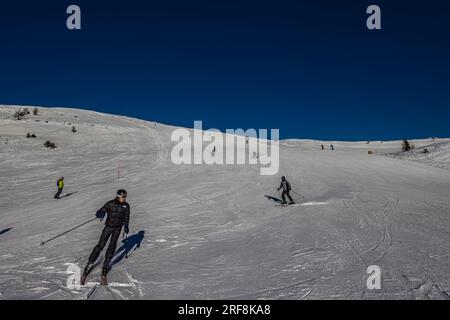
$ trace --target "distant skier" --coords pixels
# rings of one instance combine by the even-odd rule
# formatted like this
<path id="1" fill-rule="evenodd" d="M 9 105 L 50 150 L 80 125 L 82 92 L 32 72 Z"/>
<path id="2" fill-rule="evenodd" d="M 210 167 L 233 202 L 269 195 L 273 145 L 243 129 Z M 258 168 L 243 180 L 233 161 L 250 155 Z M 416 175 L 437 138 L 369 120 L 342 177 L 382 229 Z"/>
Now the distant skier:
<path id="1" fill-rule="evenodd" d="M 290 204 L 295 204 L 295 203 L 290 195 L 291 187 L 291 186 L 288 180 L 287 181 L 284 175 L 282 178 L 281 184 L 277 190 L 283 189 L 282 194 L 282 204 L 286 204 L 287 203 L 285 197 L 287 195 L 290 201 Z"/>
<path id="2" fill-rule="evenodd" d="M 116 198 L 106 203 L 102 208 L 97 211 L 96 216 L 102 220 L 107 213 L 107 217 L 104 228 L 99 241 L 93 250 L 89 258 L 80 281 L 81 285 L 84 285 L 87 277 L 93 265 L 108 241 L 111 236 L 111 239 L 108 248 L 106 252 L 102 270 L 101 280 L 100 285 L 107 285 L 107 275 L 111 261 L 114 255 L 119 237 L 123 226 L 124 228 L 124 233 L 128 235 L 129 231 L 130 208 L 129 204 L 125 201 L 127 197 L 127 192 L 122 189 L 117 191 Z"/>
<path id="3" fill-rule="evenodd" d="M 335 151 L 334 150 L 334 147 L 332 143 L 330 146 L 331 150 Z"/>
<path id="4" fill-rule="evenodd" d="M 57 186 L 58 190 L 56 194 L 54 195 L 54 199 L 60 199 L 60 196 L 63 190 L 64 186 L 64 177 L 60 177 L 57 181 Z"/>
<path id="5" fill-rule="evenodd" d="M 324 149 L 324 145 L 322 143 L 321 148 L 323 151 Z"/>

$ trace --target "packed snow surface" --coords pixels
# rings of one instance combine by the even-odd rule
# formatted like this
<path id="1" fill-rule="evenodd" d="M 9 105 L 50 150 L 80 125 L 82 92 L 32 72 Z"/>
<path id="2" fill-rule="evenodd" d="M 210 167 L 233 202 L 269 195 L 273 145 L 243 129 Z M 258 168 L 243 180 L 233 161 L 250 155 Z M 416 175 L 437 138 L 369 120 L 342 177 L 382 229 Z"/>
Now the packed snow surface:
<path id="1" fill-rule="evenodd" d="M 39 108 L 39 115 L 30 114 L 21 120 L 12 119 L 17 107 L 0 105 L 0 299 L 429 299 L 448 299 L 450 290 L 450 139 L 413 140 L 414 151 L 401 153 L 401 141 L 330 142 L 307 140 L 286 140 L 280 142 L 280 170 L 277 176 L 261 176 L 258 165 L 176 165 L 171 162 L 171 134 L 175 127 L 136 119 L 68 108 Z M 77 269 L 83 268 L 101 233 L 103 222 L 93 221 L 44 245 L 40 243 L 89 220 L 104 203 L 112 199 L 118 188 L 127 189 L 131 208 L 130 241 L 125 245 L 119 240 L 115 262 L 109 274 L 110 287 L 98 287 L 103 252 L 85 287 L 76 287 Z M 285 175 L 293 186 L 296 205 L 282 207 L 276 202 L 281 175 Z M 367 286 L 367 266 L 378 265 L 381 270 L 381 290 L 369 290 Z M 56 179 L 65 176 L 64 198 L 55 201 Z M 44 148 L 46 140 L 56 143 L 56 149 Z M 37 138 L 26 138 L 26 133 L 35 134 Z M 141 243 L 136 249 L 130 245 Z"/>

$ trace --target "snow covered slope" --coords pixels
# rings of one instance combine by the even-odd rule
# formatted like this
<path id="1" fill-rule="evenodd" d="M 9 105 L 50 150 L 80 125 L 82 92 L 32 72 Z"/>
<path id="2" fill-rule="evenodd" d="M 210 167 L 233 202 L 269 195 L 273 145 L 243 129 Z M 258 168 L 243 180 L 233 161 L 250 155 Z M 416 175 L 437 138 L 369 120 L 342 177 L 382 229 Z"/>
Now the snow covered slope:
<path id="1" fill-rule="evenodd" d="M 407 152 L 399 152 L 388 155 L 396 158 L 414 161 L 423 163 L 440 168 L 450 170 L 450 142 L 446 141 L 442 141 L 419 147 L 411 150 Z"/>
<path id="2" fill-rule="evenodd" d="M 170 160 L 170 135 L 174 127 L 129 118 L 73 109 L 41 108 L 38 116 L 29 115 L 20 121 L 11 119 L 16 108 L 0 105 L 0 299 L 86 299 L 99 278 L 100 265 L 91 273 L 87 286 L 79 289 L 69 285 L 77 266 L 82 268 L 99 237 L 104 223 L 92 222 L 42 246 L 41 242 L 92 218 L 97 209 L 113 197 L 118 187 L 127 189 L 132 212 L 129 236 L 142 244 L 126 259 L 120 251 L 109 274 L 110 287 L 94 291 L 89 299 L 406 299 L 447 299 L 450 291 L 450 171 L 432 165 L 448 158 L 448 140 L 436 140 L 437 144 L 429 148 L 430 154 L 439 149 L 440 157 L 430 157 L 424 163 L 383 156 L 400 150 L 401 142 L 333 142 L 336 151 L 328 150 L 329 142 L 298 140 L 282 141 L 280 148 L 280 174 L 276 176 L 261 176 L 258 166 L 234 165 L 173 165 Z M 307 198 L 292 194 L 300 205 L 283 207 L 265 196 L 279 197 L 276 190 L 281 175 L 286 175 L 295 190 Z M 375 264 L 381 267 L 382 290 L 367 290 L 367 267 Z M 66 187 L 63 194 L 73 194 L 60 200 L 53 200 L 56 178 L 65 176 Z M 56 150 L 42 147 L 46 139 L 56 143 Z M 429 140 L 414 141 L 416 147 L 430 145 Z M 26 139 L 27 132 L 36 134 L 37 138 Z"/>

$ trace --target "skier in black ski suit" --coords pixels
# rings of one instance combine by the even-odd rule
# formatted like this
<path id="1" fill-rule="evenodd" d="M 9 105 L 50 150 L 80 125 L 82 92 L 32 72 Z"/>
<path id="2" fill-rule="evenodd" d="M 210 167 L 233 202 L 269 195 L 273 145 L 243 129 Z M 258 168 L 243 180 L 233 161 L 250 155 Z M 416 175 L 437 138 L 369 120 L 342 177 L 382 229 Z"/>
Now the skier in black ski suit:
<path id="1" fill-rule="evenodd" d="M 105 255 L 105 258 L 102 270 L 101 284 L 106 285 L 108 281 L 106 277 L 108 272 L 109 266 L 116 250 L 117 242 L 123 226 L 124 228 L 124 233 L 129 234 L 130 205 L 125 201 L 128 193 L 124 190 L 118 190 L 115 199 L 108 202 L 99 210 L 97 211 L 96 216 L 102 220 L 107 213 L 107 217 L 104 228 L 99 241 L 93 250 L 89 258 L 83 274 L 81 278 L 81 285 L 84 285 L 86 278 L 95 262 L 111 236 L 111 238 L 109 245 Z"/>
<path id="2" fill-rule="evenodd" d="M 283 176 L 282 179 L 281 183 L 278 189 L 277 190 L 283 189 L 282 194 L 282 204 L 286 204 L 285 194 L 286 195 L 287 195 L 290 201 L 290 204 L 295 204 L 295 203 L 290 195 L 291 187 L 291 186 L 288 180 Z"/>

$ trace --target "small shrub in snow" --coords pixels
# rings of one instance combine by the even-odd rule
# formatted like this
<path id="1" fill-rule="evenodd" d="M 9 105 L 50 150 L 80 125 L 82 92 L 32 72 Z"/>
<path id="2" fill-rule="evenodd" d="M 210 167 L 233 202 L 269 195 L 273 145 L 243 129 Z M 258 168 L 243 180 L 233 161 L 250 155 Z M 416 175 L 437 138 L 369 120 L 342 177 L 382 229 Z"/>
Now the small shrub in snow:
<path id="1" fill-rule="evenodd" d="M 26 108 L 25 110 L 20 109 L 16 111 L 15 110 L 14 117 L 17 120 L 21 120 L 27 113 L 25 112 Z"/>
<path id="2" fill-rule="evenodd" d="M 409 140 L 404 139 L 402 143 L 402 151 L 404 151 L 405 152 L 410 150 L 414 148 L 413 147 L 408 141 Z"/>
<path id="3" fill-rule="evenodd" d="M 55 143 L 48 140 L 47 140 L 44 145 L 45 147 L 53 149 L 56 148 L 56 144 Z"/>

